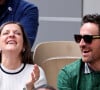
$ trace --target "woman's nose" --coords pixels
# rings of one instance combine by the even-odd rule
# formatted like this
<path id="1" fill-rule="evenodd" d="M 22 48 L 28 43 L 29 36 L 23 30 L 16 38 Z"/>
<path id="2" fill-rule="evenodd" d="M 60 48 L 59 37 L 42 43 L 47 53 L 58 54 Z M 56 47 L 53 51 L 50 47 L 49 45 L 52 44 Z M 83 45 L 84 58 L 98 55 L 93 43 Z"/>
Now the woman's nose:
<path id="1" fill-rule="evenodd" d="M 16 35 L 12 32 L 10 32 L 9 35 L 10 37 L 14 37 Z"/>

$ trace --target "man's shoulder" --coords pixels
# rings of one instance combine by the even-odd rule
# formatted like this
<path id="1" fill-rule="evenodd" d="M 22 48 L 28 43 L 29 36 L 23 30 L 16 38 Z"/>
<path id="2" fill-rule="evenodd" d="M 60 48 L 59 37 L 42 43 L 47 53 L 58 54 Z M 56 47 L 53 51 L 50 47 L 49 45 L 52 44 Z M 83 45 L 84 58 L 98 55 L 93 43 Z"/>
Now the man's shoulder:
<path id="1" fill-rule="evenodd" d="M 37 7 L 35 4 L 26 0 L 20 0 L 20 5 L 26 6 Z"/>
<path id="2" fill-rule="evenodd" d="M 77 60 L 74 62 L 70 64 L 65 66 L 62 70 L 65 70 L 63 71 L 71 73 L 72 71 L 72 73 L 77 72 L 81 71 L 80 70 L 80 69 L 82 62 L 80 58 L 79 60 Z"/>
<path id="3" fill-rule="evenodd" d="M 29 14 L 32 14 L 32 15 L 29 16 L 30 18 L 31 16 L 33 17 L 32 15 L 34 15 L 34 13 L 38 13 L 38 7 L 33 3 L 28 1 L 28 0 L 15 0 L 15 1 L 14 0 L 12 6 L 13 7 L 13 10 L 17 16 L 14 17 L 21 17 L 23 14 L 28 14 L 29 15 Z M 33 14 L 32 14 L 33 13 Z M 20 15 L 19 15 L 20 14 Z"/>

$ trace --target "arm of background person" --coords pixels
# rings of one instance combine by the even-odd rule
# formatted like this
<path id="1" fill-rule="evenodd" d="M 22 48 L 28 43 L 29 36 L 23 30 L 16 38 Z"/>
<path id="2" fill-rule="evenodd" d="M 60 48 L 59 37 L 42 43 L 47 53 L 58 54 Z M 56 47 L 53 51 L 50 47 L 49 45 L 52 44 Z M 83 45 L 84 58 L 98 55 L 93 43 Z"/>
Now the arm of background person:
<path id="1" fill-rule="evenodd" d="M 25 29 L 26 34 L 28 37 L 28 39 L 30 43 L 31 47 L 32 47 L 35 41 L 38 29 L 39 22 L 38 18 L 39 20 L 39 12 L 37 7 L 33 6 L 27 6 L 24 11 L 24 13 L 20 20 L 20 22 L 24 27 L 24 31 Z"/>

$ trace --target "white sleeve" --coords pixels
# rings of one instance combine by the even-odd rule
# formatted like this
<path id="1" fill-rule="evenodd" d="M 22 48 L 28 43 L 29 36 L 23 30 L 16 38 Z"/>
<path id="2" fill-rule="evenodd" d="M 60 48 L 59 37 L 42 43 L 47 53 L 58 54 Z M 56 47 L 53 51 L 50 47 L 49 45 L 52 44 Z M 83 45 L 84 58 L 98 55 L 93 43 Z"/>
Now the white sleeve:
<path id="1" fill-rule="evenodd" d="M 36 88 L 42 85 L 47 84 L 47 82 L 44 70 L 39 66 L 40 72 L 40 76 L 38 80 L 38 81 L 35 82 L 34 87 Z"/>

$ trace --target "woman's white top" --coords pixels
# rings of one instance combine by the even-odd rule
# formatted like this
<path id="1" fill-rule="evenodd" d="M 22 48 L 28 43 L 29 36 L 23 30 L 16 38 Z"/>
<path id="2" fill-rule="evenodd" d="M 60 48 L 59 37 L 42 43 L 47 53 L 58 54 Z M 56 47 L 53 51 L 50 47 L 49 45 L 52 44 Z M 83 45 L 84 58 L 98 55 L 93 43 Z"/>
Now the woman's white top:
<path id="1" fill-rule="evenodd" d="M 34 67 L 33 66 L 35 65 L 29 64 L 25 64 L 27 65 L 22 64 L 18 69 L 14 70 L 9 70 L 6 68 L 1 64 L 0 69 L 0 90 L 24 90 L 24 89 L 26 85 L 27 80 L 28 82 L 30 75 L 31 77 L 31 72 L 32 72 Z M 47 83 L 44 71 L 43 70 L 41 67 L 39 67 L 40 71 L 40 76 L 38 80 L 39 81 L 36 81 L 34 86 L 36 87 L 40 86 L 44 84 L 48 84 Z"/>

